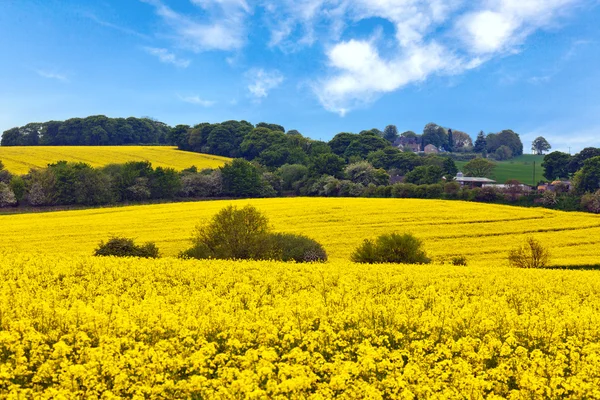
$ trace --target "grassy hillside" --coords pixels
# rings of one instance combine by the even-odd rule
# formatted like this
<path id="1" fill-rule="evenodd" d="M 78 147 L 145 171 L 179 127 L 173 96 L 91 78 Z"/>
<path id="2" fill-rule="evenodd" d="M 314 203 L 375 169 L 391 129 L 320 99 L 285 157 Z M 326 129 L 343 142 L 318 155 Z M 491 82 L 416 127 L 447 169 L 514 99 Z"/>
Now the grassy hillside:
<path id="1" fill-rule="evenodd" d="M 124 163 L 128 161 L 150 161 L 154 167 L 169 167 L 180 170 L 194 166 L 200 169 L 205 168 L 216 168 L 222 165 L 230 159 L 224 157 L 181 151 L 175 147 L 167 146 L 23 146 L 25 147 L 17 146 L 13 147 L 0 147 L 0 159 L 4 164 L 7 170 L 15 174 L 23 174 L 28 172 L 30 168 L 44 168 L 50 163 L 62 160 L 80 162 L 84 162 L 96 167 L 114 163 Z"/>
<path id="2" fill-rule="evenodd" d="M 510 160 L 498 162 L 496 162 L 497 166 L 495 170 L 495 175 L 494 179 L 499 183 L 504 183 L 508 180 L 515 179 L 523 183 L 531 185 L 536 184 L 541 180 L 543 180 L 543 169 L 541 165 L 545 156 L 529 155 L 523 155 Z M 461 170 L 467 162 L 456 162 L 457 167 Z M 535 161 L 535 182 L 533 179 L 533 164 Z"/>
<path id="3" fill-rule="evenodd" d="M 106 239 L 112 234 L 125 235 L 143 241 L 155 241 L 164 255 L 174 255 L 188 247 L 188 240 L 195 225 L 208 218 L 228 204 L 253 204 L 265 213 L 276 231 L 302 233 L 321 241 L 332 259 L 348 259 L 353 249 L 364 240 L 385 232 L 411 232 L 424 240 L 426 248 L 434 258 L 442 259 L 455 255 L 465 255 L 471 261 L 486 265 L 491 262 L 505 264 L 508 249 L 519 243 L 528 235 L 533 235 L 551 247 L 558 265 L 593 264 L 599 262 L 597 250 L 600 243 L 600 216 L 581 213 L 566 213 L 543 209 L 533 209 L 453 201 L 405 199 L 279 198 L 230 201 L 221 201 L 135 206 L 34 214 L 6 215 L 0 217 L 0 251 L 17 251 L 26 253 L 91 254 L 100 240 Z"/>

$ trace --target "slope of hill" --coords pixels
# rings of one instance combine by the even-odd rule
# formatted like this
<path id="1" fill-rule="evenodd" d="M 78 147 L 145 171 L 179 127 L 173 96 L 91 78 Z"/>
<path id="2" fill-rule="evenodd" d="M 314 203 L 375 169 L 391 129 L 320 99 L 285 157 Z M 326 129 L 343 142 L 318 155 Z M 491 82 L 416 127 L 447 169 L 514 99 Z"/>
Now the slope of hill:
<path id="1" fill-rule="evenodd" d="M 536 208 L 528 208 L 442 200 L 340 198 L 277 198 L 264 199 L 147 205 L 34 214 L 6 215 L 0 217 L 0 252 L 7 251 L 71 254 L 92 254 L 99 241 L 107 239 L 112 234 L 125 235 L 143 241 L 155 241 L 164 255 L 172 256 L 189 247 L 189 238 L 195 226 L 229 204 L 239 205 L 253 204 L 266 214 L 276 231 L 306 234 L 322 243 L 332 259 L 348 259 L 353 249 L 365 239 L 387 232 L 411 232 L 423 240 L 427 249 L 434 258 L 440 259 L 463 254 L 472 262 L 484 264 L 493 263 L 506 264 L 507 251 L 524 240 L 528 236 L 533 235 L 553 249 L 555 265 L 598 264 L 597 248 L 600 243 L 600 216 L 582 213 L 568 213 Z"/>
<path id="2" fill-rule="evenodd" d="M 26 146 L 4 147 L 0 146 L 0 159 L 10 172 L 16 174 L 23 174 L 28 172 L 30 168 L 42 168 L 50 164 L 61 160 L 87 163 L 95 167 L 115 163 L 124 163 L 128 161 L 150 161 L 154 167 L 169 167 L 179 170 L 195 166 L 199 169 L 208 168 L 218 168 L 231 159 L 223 157 L 183 151 L 171 146 Z"/>
<path id="3" fill-rule="evenodd" d="M 506 161 L 496 162 L 497 166 L 494 175 L 494 179 L 499 183 L 504 183 L 508 180 L 517 180 L 524 184 L 533 185 L 544 179 L 543 174 L 543 169 L 541 166 L 545 156 L 531 155 L 523 155 Z M 456 162 L 457 168 L 461 169 L 468 163 L 466 162 Z M 534 178 L 534 161 L 535 163 L 535 181 Z"/>

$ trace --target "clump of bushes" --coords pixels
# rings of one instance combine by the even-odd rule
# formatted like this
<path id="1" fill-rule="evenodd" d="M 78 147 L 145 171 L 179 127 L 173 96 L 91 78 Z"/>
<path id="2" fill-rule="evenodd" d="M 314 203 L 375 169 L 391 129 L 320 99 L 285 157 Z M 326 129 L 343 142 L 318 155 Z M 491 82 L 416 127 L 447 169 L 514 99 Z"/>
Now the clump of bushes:
<path id="1" fill-rule="evenodd" d="M 394 233 L 381 235 L 373 241 L 368 239 L 364 241 L 362 245 L 357 248 L 351 257 L 352 261 L 359 263 L 394 263 L 417 264 L 427 264 L 431 262 L 422 248 L 422 242 L 412 234 L 408 233 L 403 234 Z"/>
<path id="2" fill-rule="evenodd" d="M 274 251 L 276 259 L 283 261 L 310 262 L 322 262 L 327 260 L 327 254 L 321 244 L 314 240 L 305 236 L 301 235 L 286 233 L 273 233 L 270 237 L 272 247 Z"/>
<path id="3" fill-rule="evenodd" d="M 550 259 L 550 252 L 537 240 L 531 237 L 526 240 L 524 244 L 510 251 L 508 259 L 510 266 L 521 268 L 544 268 L 548 266 Z"/>
<path id="4" fill-rule="evenodd" d="M 185 258 L 205 259 L 209 258 L 220 259 L 244 259 L 263 260 L 267 259 L 300 262 L 327 261 L 327 254 L 319 243 L 305 236 L 292 234 L 272 233 L 269 227 L 268 220 L 261 212 L 250 204 L 240 209 L 234 206 L 228 206 L 215 215 L 210 222 L 197 227 L 192 239 L 192 248 L 180 253 L 180 257 Z"/>
<path id="5" fill-rule="evenodd" d="M 136 245 L 133 239 L 124 237 L 119 237 L 115 236 L 106 241 L 108 242 L 101 241 L 94 253 L 95 256 L 109 256 L 126 257 L 157 258 L 159 257 L 159 250 L 154 242 L 148 242 L 141 245 Z"/>

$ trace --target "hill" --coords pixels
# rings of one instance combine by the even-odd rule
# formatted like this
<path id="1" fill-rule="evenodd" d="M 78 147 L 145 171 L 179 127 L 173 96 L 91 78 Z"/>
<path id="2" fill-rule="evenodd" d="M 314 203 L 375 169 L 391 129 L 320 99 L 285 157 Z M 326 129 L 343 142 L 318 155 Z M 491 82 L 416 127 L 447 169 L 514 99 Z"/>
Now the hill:
<path id="1" fill-rule="evenodd" d="M 113 163 L 124 163 L 128 161 L 150 161 L 154 167 L 168 167 L 181 170 L 195 165 L 198 169 L 209 168 L 218 168 L 231 159 L 223 157 L 183 151 L 171 146 L 20 146 L 8 147 L 0 146 L 0 159 L 11 173 L 18 174 L 26 174 L 30 168 L 42 168 L 50 164 L 61 160 L 87 163 L 95 167 L 102 166 Z"/>
<path id="2" fill-rule="evenodd" d="M 531 155 L 523 155 L 509 160 L 496 162 L 497 166 L 495 170 L 495 175 L 494 179 L 499 183 L 504 183 L 508 180 L 516 179 L 522 183 L 530 185 L 533 185 L 544 179 L 543 174 L 543 169 L 541 166 L 545 156 Z M 462 169 L 467 162 L 456 162 L 457 168 Z M 535 181 L 533 172 L 535 163 Z"/>
<path id="3" fill-rule="evenodd" d="M 434 258 L 441 259 L 464 254 L 470 261 L 483 265 L 505 263 L 508 249 L 521 242 L 527 236 L 534 235 L 550 247 L 554 254 L 554 265 L 598 264 L 597 249 L 600 239 L 600 216 L 582 213 L 567 213 L 538 208 L 534 209 L 456 201 L 347 198 L 277 198 L 247 200 L 165 204 L 94 209 L 35 214 L 0 215 L 0 252 L 5 251 L 91 255 L 98 242 L 114 234 L 125 235 L 143 241 L 155 241 L 164 255 L 172 256 L 188 247 L 188 240 L 195 226 L 229 204 L 243 205 L 251 203 L 265 213 L 276 231 L 302 233 L 314 238 L 323 244 L 331 259 L 348 259 L 353 249 L 364 240 L 385 232 L 411 232 L 423 240 L 427 249 Z"/>

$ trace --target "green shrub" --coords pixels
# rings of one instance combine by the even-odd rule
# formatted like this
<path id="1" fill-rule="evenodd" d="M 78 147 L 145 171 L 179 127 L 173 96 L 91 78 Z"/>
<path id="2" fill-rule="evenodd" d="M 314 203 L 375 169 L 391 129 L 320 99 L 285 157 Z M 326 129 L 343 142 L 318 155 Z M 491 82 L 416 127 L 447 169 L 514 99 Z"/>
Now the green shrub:
<path id="1" fill-rule="evenodd" d="M 271 259 L 271 248 L 269 238 L 269 230 L 268 219 L 253 206 L 248 205 L 240 209 L 234 206 L 228 206 L 217 213 L 208 224 L 197 226 L 192 240 L 193 247 L 182 253 L 181 256 L 201 259 L 205 258 L 228 259 Z"/>
<path id="2" fill-rule="evenodd" d="M 510 266 L 521 268 L 544 268 L 549 265 L 550 253 L 538 240 L 529 237 L 523 245 L 510 251 L 508 257 Z"/>
<path id="3" fill-rule="evenodd" d="M 319 243 L 305 236 L 292 234 L 274 233 L 270 232 L 267 218 L 254 207 L 249 205 L 239 209 L 233 206 L 226 207 L 216 214 L 208 224 L 196 228 L 195 236 L 192 238 L 193 246 L 189 249 L 179 254 L 181 258 L 210 259 L 249 259 L 262 260 L 269 259 L 287 261 L 307 262 L 327 260 L 326 252 Z"/>
<path id="4" fill-rule="evenodd" d="M 159 256 L 159 250 L 153 242 L 148 242 L 142 245 L 136 245 L 133 239 L 122 237 L 116 237 L 116 236 L 109 239 L 107 242 L 101 241 L 94 253 L 95 256 L 108 256 L 127 257 L 158 258 Z"/>
<path id="5" fill-rule="evenodd" d="M 451 259 L 451 261 L 452 265 L 457 266 L 466 266 L 467 264 L 467 258 L 464 256 L 456 256 Z"/>
<path id="6" fill-rule="evenodd" d="M 417 264 L 426 264 L 431 262 L 422 248 L 422 242 L 410 233 L 402 234 L 393 233 L 379 236 L 375 241 L 365 240 L 362 245 L 357 248 L 351 257 L 352 261 L 360 263 L 394 263 Z"/>
<path id="7" fill-rule="evenodd" d="M 321 244 L 314 240 L 305 236 L 286 233 L 275 233 L 270 235 L 271 244 L 273 247 L 273 253 L 275 258 L 282 261 L 311 262 L 322 262 L 327 261 L 327 254 Z"/>

